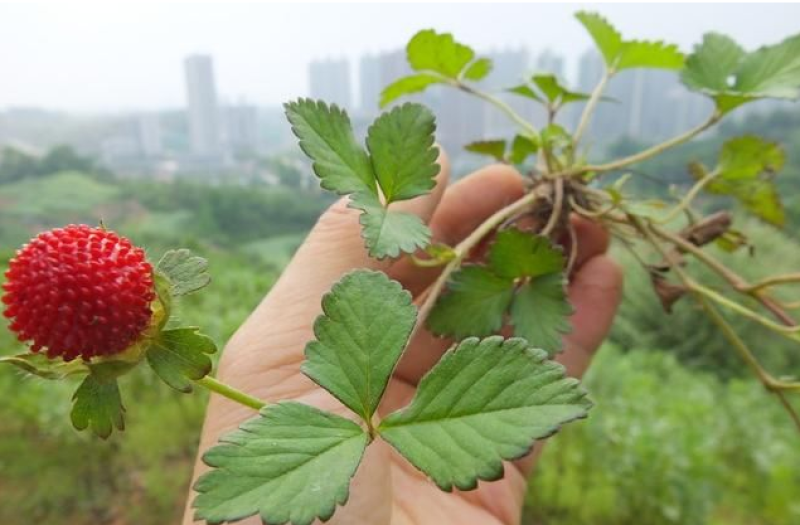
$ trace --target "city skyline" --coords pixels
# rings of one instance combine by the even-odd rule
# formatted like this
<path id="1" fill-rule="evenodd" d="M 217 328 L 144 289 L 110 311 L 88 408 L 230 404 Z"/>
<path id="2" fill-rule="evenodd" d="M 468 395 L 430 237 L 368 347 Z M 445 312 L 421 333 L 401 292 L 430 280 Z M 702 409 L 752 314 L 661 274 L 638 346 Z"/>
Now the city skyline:
<path id="1" fill-rule="evenodd" d="M 219 92 L 244 97 L 258 106 L 275 105 L 292 98 L 309 94 L 305 75 L 306 65 L 314 59 L 345 58 L 353 65 L 349 82 L 356 86 L 360 56 L 388 52 L 401 47 L 415 31 L 428 26 L 453 33 L 460 39 L 487 53 L 523 47 L 536 54 L 548 48 L 566 57 L 566 78 L 575 83 L 577 59 L 591 41 L 571 14 L 582 7 L 602 12 L 629 37 L 658 38 L 676 42 L 685 52 L 708 29 L 729 33 L 747 48 L 778 41 L 795 29 L 800 13 L 799 5 L 729 5 L 720 17 L 720 6 L 700 4 L 660 5 L 549 4 L 541 5 L 459 5 L 455 17 L 452 5 L 431 4 L 387 5 L 188 5 L 129 4 L 108 6 L 94 3 L 63 6 L 56 4 L 0 4 L 0 47 L 16 51 L 0 55 L 0 69 L 5 75 L 0 91 L 0 108 L 29 106 L 80 113 L 159 110 L 183 106 L 183 85 L 174 68 L 184 56 L 196 53 L 213 55 L 219 65 L 217 77 Z M 502 30 L 486 31 L 486 19 L 502 20 Z"/>

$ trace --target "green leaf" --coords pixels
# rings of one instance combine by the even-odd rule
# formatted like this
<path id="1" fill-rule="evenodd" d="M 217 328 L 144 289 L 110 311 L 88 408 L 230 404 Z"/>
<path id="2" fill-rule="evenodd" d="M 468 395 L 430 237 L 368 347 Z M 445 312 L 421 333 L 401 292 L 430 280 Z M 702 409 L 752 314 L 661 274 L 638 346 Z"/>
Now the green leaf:
<path id="1" fill-rule="evenodd" d="M 785 222 L 785 213 L 773 177 L 784 166 L 785 154 L 779 144 L 765 140 L 756 136 L 743 136 L 728 140 L 723 145 L 718 165 L 716 169 L 717 176 L 705 186 L 706 191 L 716 194 L 727 195 L 735 198 L 749 211 L 763 220 L 776 226 L 782 226 Z M 704 171 L 695 167 L 694 174 L 697 176 Z"/>
<path id="2" fill-rule="evenodd" d="M 527 84 L 522 84 L 511 88 L 507 90 L 512 93 L 544 103 L 544 100 Z"/>
<path id="3" fill-rule="evenodd" d="M 722 34 L 712 32 L 704 35 L 702 43 L 696 46 L 693 53 L 687 57 L 685 69 L 681 73 L 681 79 L 686 86 L 697 91 L 706 91 L 710 93 L 725 92 L 730 88 L 729 81 L 736 70 L 741 59 L 747 54 L 734 40 L 727 36 Z"/>
<path id="4" fill-rule="evenodd" d="M 564 378 L 564 367 L 547 359 L 543 351 L 531 348 L 524 339 L 492 337 L 482 340 L 471 338 L 463 341 L 445 354 L 437 365 L 421 380 L 415 396 L 408 407 L 386 417 L 379 427 L 379 433 L 417 468 L 428 475 L 443 490 L 450 491 L 454 487 L 463 490 L 475 489 L 478 480 L 496 480 L 503 476 L 503 462 L 520 458 L 528 453 L 536 440 L 551 436 L 564 424 L 586 416 L 590 404 L 576 379 Z"/>
<path id="5" fill-rule="evenodd" d="M 400 78 L 384 88 L 381 94 L 380 107 L 384 107 L 402 96 L 421 92 L 431 85 L 442 83 L 443 79 L 438 76 L 429 74 L 421 73 Z"/>
<path id="6" fill-rule="evenodd" d="M 573 309 L 567 299 L 564 276 L 560 273 L 552 273 L 534 278 L 519 288 L 515 296 L 511 308 L 511 321 L 514 327 L 514 335 L 525 339 L 535 346 L 544 350 L 551 356 L 561 351 L 562 347 L 562 336 L 570 332 L 572 328 L 568 318 L 573 314 Z"/>
<path id="7" fill-rule="evenodd" d="M 464 147 L 467 151 L 481 155 L 486 155 L 491 157 L 498 161 L 503 161 L 505 158 L 506 144 L 506 140 L 487 140 L 485 141 L 478 141 L 468 144 Z"/>
<path id="8" fill-rule="evenodd" d="M 737 71 L 735 87 L 737 91 L 776 98 L 796 99 L 800 93 L 800 35 L 795 35 L 786 39 L 777 45 L 763 47 L 744 56 Z"/>
<path id="9" fill-rule="evenodd" d="M 331 393 L 366 421 L 370 421 L 382 397 L 391 375 L 406 345 L 416 320 L 416 310 L 410 294 L 397 282 L 389 279 L 384 273 L 357 269 L 343 277 L 322 300 L 323 315 L 317 318 L 314 327 L 316 340 L 309 343 L 305 350 L 306 360 L 302 366 L 303 373 Z"/>
<path id="10" fill-rule="evenodd" d="M 684 67 L 685 61 L 685 56 L 674 44 L 666 44 L 660 41 L 628 41 L 624 43 L 622 52 L 616 66 L 616 70 L 621 70 L 635 68 L 649 68 L 673 70 L 680 70 Z"/>
<path id="11" fill-rule="evenodd" d="M 547 238 L 526 233 L 516 229 L 507 229 L 498 233 L 490 251 L 489 257 L 490 265 L 494 273 L 499 276 L 511 279 L 523 277 L 533 277 L 561 271 L 564 266 L 564 260 L 563 253 L 552 245 Z"/>
<path id="12" fill-rule="evenodd" d="M 513 295 L 513 280 L 497 276 L 484 266 L 463 266 L 462 269 L 453 273 L 447 284 L 447 289 L 439 298 L 428 318 L 427 323 L 432 332 L 438 335 L 451 336 L 458 339 L 468 336 L 486 336 L 494 333 L 502 327 L 505 313 L 511 303 Z"/>
<path id="13" fill-rule="evenodd" d="M 463 75 L 467 80 L 478 81 L 483 79 L 491 72 L 493 65 L 491 60 L 487 58 L 481 58 L 474 61 L 466 70 Z"/>
<path id="14" fill-rule="evenodd" d="M 681 76 L 683 82 L 690 89 L 704 93 L 715 100 L 719 111 L 724 114 L 745 103 L 762 98 L 796 99 L 800 94 L 800 35 L 793 36 L 776 45 L 762 47 L 748 54 L 734 41 L 728 37 L 715 33 L 708 33 L 687 59 L 686 66 Z"/>
<path id="15" fill-rule="evenodd" d="M 396 201 L 409 199 L 429 193 L 435 186 L 434 178 L 441 169 L 437 162 L 439 151 L 434 145 L 435 119 L 432 113 L 422 105 L 407 103 L 382 114 L 368 129 L 367 146 L 372 158 L 373 168 L 387 204 Z"/>
<path id="16" fill-rule="evenodd" d="M 510 156 L 509 159 L 512 164 L 522 164 L 531 155 L 537 153 L 539 146 L 538 142 L 524 135 L 516 135 L 512 143 Z"/>
<path id="17" fill-rule="evenodd" d="M 419 217 L 411 213 L 386 209 L 376 198 L 369 195 L 355 195 L 349 206 L 363 211 L 360 220 L 362 231 L 370 256 L 380 259 L 387 257 L 393 258 L 399 256 L 401 252 L 406 253 L 412 253 L 427 246 L 431 238 L 431 231 Z"/>
<path id="18" fill-rule="evenodd" d="M 446 33 L 440 34 L 431 29 L 419 31 L 408 43 L 406 51 L 409 64 L 414 71 L 431 71 L 451 79 L 456 79 L 462 71 L 475 58 L 475 53 L 471 48 L 456 41 L 451 34 Z"/>
<path id="19" fill-rule="evenodd" d="M 210 283 L 211 277 L 207 270 L 208 266 L 208 261 L 202 257 L 194 256 L 190 250 L 186 249 L 168 250 L 161 258 L 156 267 L 156 271 L 166 277 L 170 284 L 170 294 L 174 297 L 185 295 L 201 289 Z"/>
<path id="20" fill-rule="evenodd" d="M 539 74 L 532 77 L 533 82 L 545 96 L 550 103 L 555 103 L 564 104 L 572 102 L 587 100 L 591 97 L 587 93 L 573 92 L 559 82 L 555 75 L 549 74 Z"/>
<path id="21" fill-rule="evenodd" d="M 73 426 L 78 430 L 84 430 L 89 427 L 98 436 L 105 439 L 112 433 L 113 428 L 124 431 L 124 410 L 117 381 L 114 379 L 106 381 L 101 380 L 94 375 L 88 375 L 81 384 L 73 397 L 73 405 L 70 416 Z"/>
<path id="22" fill-rule="evenodd" d="M 292 131 L 300 140 L 299 144 L 304 153 L 313 160 L 313 170 L 320 179 L 323 188 L 341 195 L 361 192 L 376 195 L 376 185 L 371 163 L 365 151 L 357 143 L 353 134 L 350 121 L 345 111 L 334 105 L 329 106 L 323 102 L 309 99 L 301 99 L 285 104 L 286 115 L 292 126 Z"/>
<path id="23" fill-rule="evenodd" d="M 260 415 L 243 423 L 238 430 L 223 436 L 219 444 L 204 454 L 203 461 L 214 469 L 200 476 L 194 487 L 198 494 L 193 502 L 196 520 L 203 520 L 212 525 L 239 520 L 258 514 L 264 523 L 276 524 L 310 525 L 317 518 L 327 522 L 337 507 L 348 500 L 350 481 L 360 462 L 369 438 L 362 428 L 347 419 L 295 402 L 282 402 L 262 408 Z"/>
<path id="24" fill-rule="evenodd" d="M 684 66 L 684 56 L 675 45 L 671 45 L 658 41 L 623 40 L 621 34 L 604 18 L 596 13 L 582 11 L 576 14 L 576 18 L 582 23 L 593 39 L 597 47 L 600 51 L 608 68 L 617 71 L 633 68 L 653 68 L 678 70 Z"/>
<path id="25" fill-rule="evenodd" d="M 589 33 L 602 55 L 607 66 L 612 67 L 620 54 L 623 44 L 621 34 L 603 17 L 596 13 L 581 11 L 575 15 Z"/>
<path id="26" fill-rule="evenodd" d="M 58 359 L 50 359 L 43 354 L 37 353 L 22 354 L 7 356 L 0 356 L 0 364 L 4 363 L 13 365 L 26 372 L 44 379 L 53 380 L 60 380 L 73 375 L 84 374 L 88 374 L 90 370 L 84 361 L 78 359 L 68 362 Z"/>
<path id="27" fill-rule="evenodd" d="M 212 362 L 208 355 L 216 352 L 216 345 L 211 338 L 200 333 L 198 327 L 185 327 L 162 331 L 152 343 L 146 354 L 148 363 L 157 375 L 172 388 L 185 393 L 191 393 L 193 381 L 204 377 L 212 370 Z"/>

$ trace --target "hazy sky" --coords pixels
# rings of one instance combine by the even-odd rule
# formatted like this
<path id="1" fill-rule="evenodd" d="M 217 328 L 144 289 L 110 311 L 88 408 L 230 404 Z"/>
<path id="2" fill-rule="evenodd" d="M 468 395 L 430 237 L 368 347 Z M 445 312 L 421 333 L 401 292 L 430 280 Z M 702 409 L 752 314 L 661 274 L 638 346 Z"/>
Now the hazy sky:
<path id="1" fill-rule="evenodd" d="M 180 106 L 184 104 L 182 56 L 196 52 L 211 53 L 215 60 L 218 91 L 229 100 L 242 96 L 259 104 L 276 104 L 307 92 L 306 69 L 310 59 L 328 56 L 345 56 L 356 62 L 361 53 L 401 47 L 416 30 L 427 27 L 455 32 L 456 37 L 480 49 L 525 46 L 534 53 L 548 47 L 568 56 L 570 76 L 574 74 L 575 57 L 591 43 L 571 13 L 584 7 L 602 12 L 629 37 L 662 38 L 688 49 L 708 30 L 727 32 L 747 48 L 779 40 L 800 29 L 800 4 L 489 4 L 336 4 L 278 4 L 200 3 L 184 2 L 177 4 L 123 3 L 107 0 L 101 3 L 53 2 L 49 4 L 23 3 L 0 3 L 0 108 L 24 105 L 76 111 L 141 110 Z"/>

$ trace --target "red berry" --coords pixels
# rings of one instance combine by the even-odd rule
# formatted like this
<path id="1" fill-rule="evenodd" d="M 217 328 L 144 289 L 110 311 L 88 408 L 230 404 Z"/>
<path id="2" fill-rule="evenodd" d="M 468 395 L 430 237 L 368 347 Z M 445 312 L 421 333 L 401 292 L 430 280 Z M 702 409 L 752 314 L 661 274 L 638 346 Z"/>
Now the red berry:
<path id="1" fill-rule="evenodd" d="M 126 349 L 140 337 L 149 324 L 152 315 L 151 304 L 155 297 L 152 267 L 146 260 L 143 250 L 133 246 L 129 240 L 108 230 L 81 225 L 72 225 L 40 234 L 23 247 L 9 263 L 2 302 L 6 305 L 4 315 L 11 320 L 10 328 L 22 342 L 30 341 L 33 353 L 45 349 L 48 357 L 71 360 L 80 355 L 85 359 L 116 354 Z"/>

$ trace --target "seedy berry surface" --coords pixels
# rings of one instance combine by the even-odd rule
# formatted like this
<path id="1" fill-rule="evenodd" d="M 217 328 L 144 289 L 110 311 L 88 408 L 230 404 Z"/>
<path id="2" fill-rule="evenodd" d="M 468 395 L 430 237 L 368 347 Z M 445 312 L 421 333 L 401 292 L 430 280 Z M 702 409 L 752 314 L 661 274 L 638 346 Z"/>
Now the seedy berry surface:
<path id="1" fill-rule="evenodd" d="M 148 326 L 152 315 L 151 303 L 155 297 L 152 267 L 146 260 L 143 250 L 132 245 L 129 240 L 110 231 L 83 225 L 71 225 L 42 233 L 20 249 L 10 263 L 3 289 L 4 316 L 10 320 L 9 327 L 22 342 L 29 342 L 33 352 L 45 352 L 49 358 L 60 357 L 67 360 L 117 354 L 135 342 Z"/>

